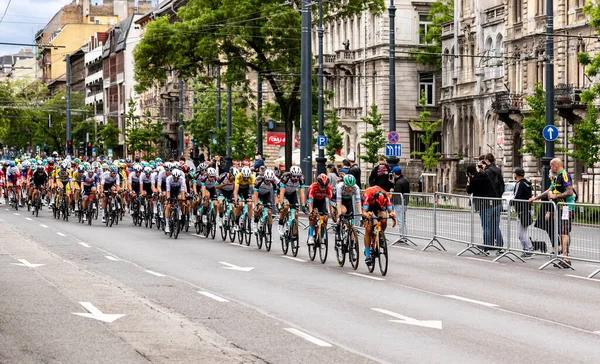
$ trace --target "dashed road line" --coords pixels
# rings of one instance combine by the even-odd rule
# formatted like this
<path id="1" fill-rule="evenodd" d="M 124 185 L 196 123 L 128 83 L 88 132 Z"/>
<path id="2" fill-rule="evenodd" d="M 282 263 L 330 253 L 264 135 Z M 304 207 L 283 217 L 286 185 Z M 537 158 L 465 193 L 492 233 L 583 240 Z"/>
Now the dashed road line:
<path id="1" fill-rule="evenodd" d="M 61 236 L 66 237 L 67 235 L 61 232 L 56 232 L 57 235 Z"/>
<path id="2" fill-rule="evenodd" d="M 444 295 L 444 297 L 450 298 L 462 301 L 476 304 L 488 307 L 498 307 L 500 306 L 492 303 L 490 303 L 476 300 L 463 297 L 454 295 Z"/>
<path id="3" fill-rule="evenodd" d="M 18 213 L 13 213 L 14 215 L 19 216 L 21 215 Z"/>
<path id="4" fill-rule="evenodd" d="M 82 242 L 77 243 L 86 248 L 90 248 L 91 246 L 89 244 Z"/>
<path id="5" fill-rule="evenodd" d="M 405 250 L 414 251 L 415 249 L 409 247 L 395 246 L 391 246 L 394 248 Z"/>
<path id="6" fill-rule="evenodd" d="M 288 332 L 298 336 L 308 341 L 321 347 L 332 347 L 332 345 L 322 340 L 303 332 L 294 328 L 285 328 L 284 330 Z"/>
<path id="7" fill-rule="evenodd" d="M 465 257 L 465 259 L 473 260 L 478 261 L 489 263 L 499 263 L 497 262 L 492 260 L 488 260 L 479 258 L 469 257 Z"/>
<path id="8" fill-rule="evenodd" d="M 28 217 L 24 218 L 29 221 L 32 221 L 32 219 Z"/>
<path id="9" fill-rule="evenodd" d="M 118 261 L 120 260 L 116 258 L 111 256 L 105 256 L 106 259 L 113 261 Z"/>
<path id="10" fill-rule="evenodd" d="M 283 255 L 281 257 L 292 260 L 299 262 L 306 262 L 308 261 L 299 258 Z"/>
<path id="11" fill-rule="evenodd" d="M 165 275 L 160 273 L 149 270 L 145 270 L 145 272 L 153 275 L 159 277 L 165 277 Z"/>
<path id="12" fill-rule="evenodd" d="M 40 226 L 44 228 L 48 228 L 48 226 L 43 224 L 40 224 Z"/>
<path id="13" fill-rule="evenodd" d="M 374 280 L 381 281 L 385 281 L 385 279 L 383 278 L 372 276 L 367 275 L 359 273 L 351 272 L 348 273 L 348 274 L 357 276 Z"/>
<path id="14" fill-rule="evenodd" d="M 213 294 L 209 292 L 202 291 L 198 291 L 198 293 L 202 295 L 212 299 L 216 301 L 224 303 L 229 301 L 226 299 L 217 295 Z"/>

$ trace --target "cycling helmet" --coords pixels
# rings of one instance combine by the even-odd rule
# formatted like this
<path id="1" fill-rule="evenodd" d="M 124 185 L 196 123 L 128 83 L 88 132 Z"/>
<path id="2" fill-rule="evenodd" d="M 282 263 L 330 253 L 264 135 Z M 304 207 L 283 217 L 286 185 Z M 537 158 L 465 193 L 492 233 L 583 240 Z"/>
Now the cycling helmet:
<path id="1" fill-rule="evenodd" d="M 23 169 L 28 169 L 31 165 L 30 161 L 28 160 L 26 160 L 22 162 L 22 165 Z"/>
<path id="2" fill-rule="evenodd" d="M 110 168 L 110 173 L 114 173 L 114 174 L 118 173 L 118 169 L 116 165 L 112 165 Z"/>
<path id="3" fill-rule="evenodd" d="M 184 173 L 188 173 L 190 170 L 190 166 L 186 164 L 184 164 L 181 168 Z"/>
<path id="4" fill-rule="evenodd" d="M 292 166 L 290 169 L 290 174 L 294 177 L 298 177 L 302 176 L 302 171 L 300 167 L 298 166 Z"/>
<path id="5" fill-rule="evenodd" d="M 81 160 L 79 158 L 75 158 L 74 161 L 74 163 L 81 163 Z"/>
<path id="6" fill-rule="evenodd" d="M 134 164 L 133 166 L 133 170 L 139 173 L 142 172 L 143 168 L 140 164 Z"/>
<path id="7" fill-rule="evenodd" d="M 67 170 L 69 167 L 69 165 L 63 162 L 63 163 L 60 164 L 60 169 L 63 170 Z"/>
<path id="8" fill-rule="evenodd" d="M 19 164 L 21 162 L 19 158 L 15 158 L 14 162 L 17 164 Z"/>
<path id="9" fill-rule="evenodd" d="M 150 175 L 152 172 L 152 168 L 148 166 L 146 167 L 145 167 L 143 171 L 146 175 Z"/>
<path id="10" fill-rule="evenodd" d="M 182 178 L 183 176 L 183 172 L 177 169 L 175 169 L 172 174 L 172 177 L 175 178 Z"/>
<path id="11" fill-rule="evenodd" d="M 378 206 L 383 207 L 386 205 L 387 201 L 387 197 L 383 192 L 379 191 L 380 192 L 376 192 L 373 196 L 373 200 Z"/>
<path id="12" fill-rule="evenodd" d="M 348 187 L 354 187 L 356 184 L 356 180 L 354 176 L 349 174 L 345 176 L 344 176 L 343 180 L 344 184 Z"/>
<path id="13" fill-rule="evenodd" d="M 210 177 L 215 177 L 217 176 L 217 172 L 216 169 L 212 168 L 208 168 L 207 171 L 207 176 Z"/>
<path id="14" fill-rule="evenodd" d="M 326 188 L 329 184 L 329 180 L 326 174 L 320 174 L 317 178 L 317 182 L 320 188 Z"/>
<path id="15" fill-rule="evenodd" d="M 237 168 L 233 167 L 231 167 L 229 172 L 233 175 L 233 177 L 237 176 L 240 172 Z"/>
<path id="16" fill-rule="evenodd" d="M 200 163 L 199 167 L 197 167 L 201 170 L 206 170 L 207 168 L 207 164 L 205 163 Z"/>
<path id="17" fill-rule="evenodd" d="M 12 166 L 14 167 L 11 167 L 10 172 L 11 170 L 11 174 L 17 174 L 18 172 L 18 168 L 16 166 Z"/>
<path id="18" fill-rule="evenodd" d="M 158 173 L 161 173 L 165 171 L 166 170 L 164 166 L 159 166 L 157 169 Z"/>
<path id="19" fill-rule="evenodd" d="M 269 169 L 266 169 L 263 176 L 265 178 L 263 179 L 270 182 L 273 181 L 275 178 L 275 173 L 273 170 Z"/>
<path id="20" fill-rule="evenodd" d="M 126 158 L 125 161 L 125 163 L 129 164 L 133 162 L 132 161 L 131 158 Z"/>
<path id="21" fill-rule="evenodd" d="M 44 169 L 44 165 L 42 164 L 37 164 L 37 170 L 39 171 L 43 171 Z"/>
<path id="22" fill-rule="evenodd" d="M 250 178 L 250 177 L 252 173 L 251 169 L 248 167 L 246 166 L 241 169 L 241 174 L 243 178 Z"/>
<path id="23" fill-rule="evenodd" d="M 15 162 L 14 161 L 10 161 L 9 164 L 10 167 L 15 167 Z"/>
<path id="24" fill-rule="evenodd" d="M 160 158 L 156 158 L 154 161 L 156 164 L 161 163 L 162 163 L 162 159 Z"/>
<path id="25" fill-rule="evenodd" d="M 85 166 L 81 165 L 79 165 L 77 169 L 79 173 L 84 173 L 85 171 Z"/>
<path id="26" fill-rule="evenodd" d="M 52 154 L 52 157 L 56 158 L 57 156 L 58 158 L 58 152 L 54 151 Z"/>

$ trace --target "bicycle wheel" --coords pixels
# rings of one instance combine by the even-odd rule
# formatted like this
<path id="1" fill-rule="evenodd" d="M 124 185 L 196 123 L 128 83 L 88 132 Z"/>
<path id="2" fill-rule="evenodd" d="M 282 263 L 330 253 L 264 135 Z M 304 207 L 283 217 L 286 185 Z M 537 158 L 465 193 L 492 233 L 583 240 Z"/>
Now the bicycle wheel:
<path id="1" fill-rule="evenodd" d="M 268 224 L 266 225 L 265 242 L 265 247 L 268 252 L 271 250 L 272 242 L 272 225 Z"/>
<path id="2" fill-rule="evenodd" d="M 346 257 L 345 250 L 346 237 L 344 231 L 340 225 L 339 232 L 337 227 L 336 226 L 335 239 L 335 245 L 334 250 L 336 251 L 336 255 L 337 261 L 339 266 L 342 267 L 344 266 Z"/>
<path id="3" fill-rule="evenodd" d="M 387 240 L 386 240 L 384 232 L 380 233 L 379 249 L 378 256 L 380 272 L 381 272 L 382 276 L 385 276 L 387 272 L 388 266 L 388 255 Z"/>
<path id="4" fill-rule="evenodd" d="M 250 246 L 252 234 L 253 234 L 251 228 L 251 223 L 249 218 L 246 218 L 245 224 L 246 226 L 245 232 L 246 230 L 245 237 L 246 246 Z"/>
<path id="5" fill-rule="evenodd" d="M 299 247 L 299 240 L 298 225 L 296 220 L 294 220 L 291 227 L 290 235 L 291 239 L 290 242 L 292 253 L 293 256 L 296 257 L 298 253 Z"/>
<path id="6" fill-rule="evenodd" d="M 235 242 L 236 237 L 235 224 L 234 219 L 230 211 L 230 213 L 227 220 L 228 221 L 227 223 L 229 231 L 229 239 L 231 243 Z"/>
<path id="7" fill-rule="evenodd" d="M 179 214 L 176 214 L 176 218 L 174 222 L 174 225 L 172 230 L 174 230 L 173 233 L 175 239 L 177 239 L 179 235 L 181 229 L 181 225 L 179 221 Z"/>
<path id="8" fill-rule="evenodd" d="M 287 254 L 289 248 L 289 244 L 288 235 L 291 232 L 287 231 L 286 232 L 284 235 L 280 236 L 281 245 L 282 247 L 282 251 L 284 255 L 288 255 Z M 288 227 L 285 228 L 288 229 Z"/>
<path id="9" fill-rule="evenodd" d="M 247 217 L 243 215 L 242 215 L 239 220 L 238 229 L 239 227 L 239 229 L 237 233 L 238 241 L 240 245 L 243 244 L 244 240 L 245 230 L 245 221 Z"/>
<path id="10" fill-rule="evenodd" d="M 222 221 L 222 223 L 220 227 L 220 232 L 222 241 L 224 241 L 227 239 L 228 233 L 228 229 L 227 221 Z M 220 219 L 223 220 L 223 218 Z"/>
<path id="11" fill-rule="evenodd" d="M 262 246 L 264 238 L 264 229 L 265 227 L 261 221 L 258 226 L 259 231 L 257 232 L 256 236 L 257 246 L 259 250 L 262 249 Z"/>
<path id="12" fill-rule="evenodd" d="M 321 263 L 324 264 L 326 263 L 328 252 L 328 235 L 326 227 L 323 227 L 323 235 L 320 240 L 319 249 L 319 255 Z"/>
<path id="13" fill-rule="evenodd" d="M 204 236 L 207 237 L 209 236 L 210 232 L 210 225 L 209 216 L 208 214 L 200 216 L 202 217 L 201 224 Z M 204 219 L 206 219 L 206 223 L 205 224 Z"/>
<path id="14" fill-rule="evenodd" d="M 184 225 L 186 234 L 188 232 L 189 232 L 190 225 L 189 221 L 190 223 L 190 218 L 189 214 L 186 214 L 185 216 Z"/>
<path id="15" fill-rule="evenodd" d="M 312 245 L 308 245 L 307 243 L 308 249 L 309 257 L 311 261 L 315 261 L 314 260 L 316 256 L 316 251 L 317 247 L 320 243 L 320 238 L 317 233 L 317 231 L 315 231 L 315 233 L 317 236 L 315 238 L 315 243 Z"/>
<path id="16" fill-rule="evenodd" d="M 353 225 L 348 231 L 346 236 L 348 252 L 348 258 L 350 262 L 353 269 L 356 270 L 359 264 L 359 243 L 357 234 L 356 230 Z"/>
<path id="17" fill-rule="evenodd" d="M 214 212 L 209 216 L 210 224 L 210 233 L 211 239 L 215 240 L 217 224 L 216 223 L 216 216 Z"/>
<path id="18" fill-rule="evenodd" d="M 372 241 L 370 249 L 371 261 L 371 263 L 367 265 L 368 270 L 371 274 L 374 270 L 375 264 L 376 263 L 375 261 L 377 258 L 377 253 L 373 243 Z"/>

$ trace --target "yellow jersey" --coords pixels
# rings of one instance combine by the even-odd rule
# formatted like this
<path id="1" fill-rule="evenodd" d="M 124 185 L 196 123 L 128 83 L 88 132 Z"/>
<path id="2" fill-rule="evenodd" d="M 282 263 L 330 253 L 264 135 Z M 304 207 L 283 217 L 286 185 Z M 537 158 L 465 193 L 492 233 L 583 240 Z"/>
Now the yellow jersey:
<path id="1" fill-rule="evenodd" d="M 242 177 L 241 173 L 236 176 L 235 181 L 235 185 L 240 187 L 238 188 L 243 189 L 249 188 L 249 187 L 254 185 L 255 181 L 255 179 L 254 175 L 252 175 L 248 178 L 244 178 Z"/>
<path id="2" fill-rule="evenodd" d="M 71 171 L 69 170 L 62 171 L 58 169 L 55 169 L 52 175 L 53 179 L 58 180 L 64 183 L 69 182 L 73 177 Z"/>

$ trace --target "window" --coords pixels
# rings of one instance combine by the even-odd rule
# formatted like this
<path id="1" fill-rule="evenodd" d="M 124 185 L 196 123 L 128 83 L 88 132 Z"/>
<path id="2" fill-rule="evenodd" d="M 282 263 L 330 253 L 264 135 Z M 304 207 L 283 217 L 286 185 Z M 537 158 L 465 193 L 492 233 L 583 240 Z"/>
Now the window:
<path id="1" fill-rule="evenodd" d="M 514 0 L 513 3 L 514 19 L 513 19 L 515 23 L 518 23 L 522 21 L 522 0 Z"/>
<path id="2" fill-rule="evenodd" d="M 545 1 L 547 0 L 536 0 L 536 15 L 541 15 L 545 14 Z"/>
<path id="3" fill-rule="evenodd" d="M 429 21 L 428 14 L 424 13 L 420 13 L 419 16 L 419 44 L 425 44 L 425 36 L 427 35 L 428 29 L 431 25 L 431 21 Z"/>
<path id="4" fill-rule="evenodd" d="M 586 87 L 585 70 L 585 66 L 581 65 L 578 61 L 577 63 L 577 88 L 581 89 Z M 585 44 L 581 41 L 577 46 L 577 54 L 581 53 L 586 51 Z"/>
<path id="5" fill-rule="evenodd" d="M 425 94 L 426 104 L 428 106 L 435 106 L 434 81 L 434 75 L 431 73 L 421 73 L 419 76 L 419 100 Z"/>

